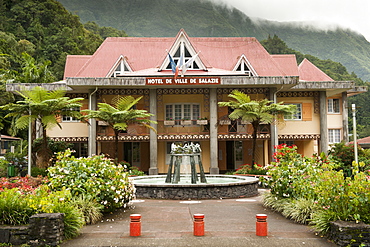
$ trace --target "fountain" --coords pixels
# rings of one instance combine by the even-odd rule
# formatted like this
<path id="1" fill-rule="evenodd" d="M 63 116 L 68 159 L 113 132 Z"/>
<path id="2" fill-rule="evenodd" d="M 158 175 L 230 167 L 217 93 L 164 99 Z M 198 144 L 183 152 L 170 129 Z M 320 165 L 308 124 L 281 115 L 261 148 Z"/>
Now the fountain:
<path id="1" fill-rule="evenodd" d="M 137 198 L 166 199 L 177 199 L 181 200 L 196 199 L 211 199 L 230 198 L 249 197 L 258 195 L 258 179 L 253 177 L 230 175 L 205 175 L 201 161 L 201 150 L 199 144 L 193 144 L 177 145 L 173 143 L 171 146 L 171 157 L 167 175 L 141 176 L 132 178 L 136 188 L 136 194 Z M 191 168 L 191 175 L 180 174 L 181 166 L 190 166 Z M 198 163 L 200 174 L 200 183 L 196 171 L 196 162 Z M 197 157 L 197 162 L 195 160 Z"/>

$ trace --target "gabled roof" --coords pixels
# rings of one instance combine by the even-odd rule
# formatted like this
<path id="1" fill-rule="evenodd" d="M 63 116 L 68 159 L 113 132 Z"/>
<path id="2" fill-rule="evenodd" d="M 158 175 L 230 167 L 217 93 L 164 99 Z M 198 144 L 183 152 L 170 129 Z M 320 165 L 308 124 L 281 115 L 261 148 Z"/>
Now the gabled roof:
<path id="1" fill-rule="evenodd" d="M 357 143 L 360 145 L 370 145 L 370 136 L 363 138 L 357 140 Z M 349 143 L 349 144 L 353 144 L 354 142 L 352 141 L 350 142 Z"/>
<path id="2" fill-rule="evenodd" d="M 297 76 L 299 75 L 297 63 L 295 55 L 287 55 L 283 54 L 285 55 L 270 55 L 283 72 L 288 76 Z"/>
<path id="3" fill-rule="evenodd" d="M 64 78 L 71 77 L 106 77 L 108 73 L 115 65 L 120 57 L 123 56 L 133 72 L 128 75 L 133 76 L 155 76 L 168 75 L 172 74 L 171 70 L 159 70 L 167 58 L 167 51 L 173 47 L 178 37 L 182 35 L 187 38 L 193 51 L 199 54 L 198 58 L 205 67 L 207 71 L 203 70 L 188 70 L 185 75 L 228 75 L 239 74 L 233 70 L 241 57 L 244 54 L 247 60 L 253 68 L 258 76 L 297 76 L 296 65 L 293 61 L 294 55 L 271 56 L 263 47 L 256 38 L 240 37 L 209 37 L 199 38 L 188 37 L 184 31 L 180 30 L 179 34 L 175 37 L 113 37 L 106 39 L 92 56 L 68 56 L 66 65 Z"/>
<path id="4" fill-rule="evenodd" d="M 335 81 L 327 75 L 317 67 L 313 64 L 307 59 L 305 58 L 298 67 L 300 81 Z"/>
<path id="5" fill-rule="evenodd" d="M 85 64 L 89 61 L 92 56 L 90 55 L 67 55 L 65 68 L 64 75 L 64 79 L 68 77 L 72 77 L 78 74 L 79 71 L 83 66 Z"/>

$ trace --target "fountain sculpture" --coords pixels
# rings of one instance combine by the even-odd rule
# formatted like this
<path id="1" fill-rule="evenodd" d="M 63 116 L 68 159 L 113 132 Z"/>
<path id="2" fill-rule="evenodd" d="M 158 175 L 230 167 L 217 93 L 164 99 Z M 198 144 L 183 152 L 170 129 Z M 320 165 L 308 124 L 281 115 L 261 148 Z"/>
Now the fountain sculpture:
<path id="1" fill-rule="evenodd" d="M 181 200 L 196 199 L 211 199 L 230 198 L 249 197 L 258 195 L 258 179 L 253 177 L 240 176 L 234 175 L 205 175 L 201 159 L 201 150 L 199 144 L 189 144 L 181 145 L 171 144 L 171 154 L 167 175 L 138 176 L 132 179 L 136 188 L 136 194 L 137 198 L 168 199 L 177 199 Z M 189 167 L 190 164 L 190 177 L 180 173 L 183 167 Z M 196 171 L 196 164 L 198 163 L 200 183 Z"/>
<path id="2" fill-rule="evenodd" d="M 193 143 L 182 145 L 177 145 L 174 143 L 172 143 L 171 148 L 171 154 L 170 162 L 165 182 L 167 183 L 171 183 L 177 184 L 180 180 L 180 175 L 181 165 L 190 165 L 188 164 L 183 164 L 184 157 L 188 157 L 190 161 L 191 171 L 191 184 L 196 184 L 199 180 L 196 171 L 196 165 L 195 158 L 197 158 L 199 168 L 200 172 L 200 183 L 207 183 L 207 181 L 204 172 L 203 166 L 201 160 L 201 149 L 199 144 L 193 144 Z M 173 175 L 172 173 L 172 169 L 174 169 Z"/>

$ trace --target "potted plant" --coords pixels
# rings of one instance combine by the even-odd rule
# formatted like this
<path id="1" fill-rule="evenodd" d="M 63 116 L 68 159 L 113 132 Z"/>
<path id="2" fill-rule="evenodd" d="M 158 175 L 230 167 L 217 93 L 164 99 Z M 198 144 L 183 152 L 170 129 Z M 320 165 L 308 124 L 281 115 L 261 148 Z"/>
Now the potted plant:
<path id="1" fill-rule="evenodd" d="M 207 125 L 208 123 L 208 122 L 207 118 L 201 118 L 197 120 L 197 124 L 200 125 Z"/>
<path id="2" fill-rule="evenodd" d="M 171 118 L 167 118 L 164 122 L 164 125 L 167 126 L 174 126 L 175 125 L 175 121 Z"/>
<path id="3" fill-rule="evenodd" d="M 230 125 L 231 124 L 231 120 L 229 119 L 223 119 L 219 121 L 219 124 L 222 125 Z"/>
<path id="4" fill-rule="evenodd" d="M 186 119 L 182 119 L 181 121 L 181 125 L 191 125 L 192 124 L 191 120 Z"/>

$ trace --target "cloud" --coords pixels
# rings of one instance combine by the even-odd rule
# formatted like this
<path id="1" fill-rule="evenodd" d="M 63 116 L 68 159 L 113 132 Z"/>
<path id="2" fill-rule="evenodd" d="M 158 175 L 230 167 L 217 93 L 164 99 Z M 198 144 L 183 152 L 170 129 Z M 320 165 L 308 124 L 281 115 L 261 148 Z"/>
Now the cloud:
<path id="1" fill-rule="evenodd" d="M 367 40 L 370 41 L 370 28 L 368 25 L 369 22 L 370 0 L 285 0 L 232 0 L 213 0 L 214 2 L 225 3 L 238 9 L 243 12 L 252 19 L 259 18 L 275 21 L 295 21 L 312 23 L 312 25 L 324 30 L 333 29 L 337 27 L 348 28 L 364 35 Z"/>

